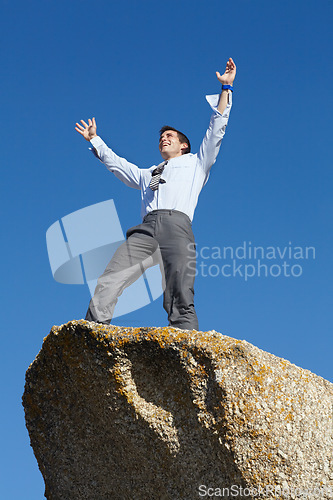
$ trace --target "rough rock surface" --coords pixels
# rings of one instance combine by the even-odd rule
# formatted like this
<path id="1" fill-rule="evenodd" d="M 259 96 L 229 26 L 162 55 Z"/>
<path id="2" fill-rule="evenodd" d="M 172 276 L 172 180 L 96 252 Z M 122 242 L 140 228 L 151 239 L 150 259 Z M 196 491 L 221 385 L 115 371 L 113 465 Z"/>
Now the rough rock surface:
<path id="1" fill-rule="evenodd" d="M 214 332 L 187 331 L 169 328 L 132 328 L 108 327 L 84 321 L 74 321 L 59 327 L 54 327 L 44 341 L 41 351 L 27 371 L 23 403 L 32 446 L 46 484 L 45 497 L 51 500 L 171 500 L 215 497 L 232 498 L 305 498 L 303 491 L 314 491 L 312 498 L 333 498 L 332 416 L 333 384 L 314 374 L 244 342 Z"/>

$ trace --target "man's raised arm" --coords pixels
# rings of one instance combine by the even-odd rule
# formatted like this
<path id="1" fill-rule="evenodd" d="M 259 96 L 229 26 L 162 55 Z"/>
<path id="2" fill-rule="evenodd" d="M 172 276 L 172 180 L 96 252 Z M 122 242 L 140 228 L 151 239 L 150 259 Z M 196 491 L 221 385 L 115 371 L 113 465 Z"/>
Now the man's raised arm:
<path id="1" fill-rule="evenodd" d="M 216 75 L 220 83 L 222 83 L 222 90 L 220 95 L 217 94 L 206 96 L 208 102 L 213 110 L 209 126 L 200 147 L 198 154 L 198 158 L 202 168 L 207 174 L 212 166 L 215 162 L 220 149 L 221 143 L 225 133 L 230 111 L 232 104 L 232 86 L 236 73 L 236 66 L 232 58 L 229 58 L 226 65 L 226 69 L 223 75 L 216 71 Z"/>
<path id="2" fill-rule="evenodd" d="M 115 154 L 104 142 L 97 134 L 97 127 L 95 117 L 88 119 L 88 124 L 83 120 L 81 120 L 82 125 L 76 122 L 75 130 L 83 136 L 87 141 L 91 142 L 94 153 L 107 168 L 110 171 L 120 180 L 130 187 L 137 189 L 141 189 L 141 170 L 140 168 Z"/>

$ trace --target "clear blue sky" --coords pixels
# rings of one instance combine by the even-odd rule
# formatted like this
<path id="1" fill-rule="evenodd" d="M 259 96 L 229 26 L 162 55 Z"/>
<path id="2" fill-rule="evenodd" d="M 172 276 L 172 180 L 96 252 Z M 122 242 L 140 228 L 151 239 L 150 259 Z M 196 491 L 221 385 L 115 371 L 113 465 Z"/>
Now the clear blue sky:
<path id="1" fill-rule="evenodd" d="M 2 412 L 2 449 L 0 497 L 9 500 L 41 500 L 45 488 L 29 443 L 21 403 L 26 369 L 36 356 L 51 326 L 84 317 L 90 294 L 86 286 L 58 284 L 53 280 L 46 251 L 45 232 L 52 223 L 75 210 L 113 198 L 124 230 L 139 223 L 139 192 L 122 185 L 87 150 L 88 144 L 74 130 L 75 121 L 95 115 L 99 133 L 116 152 L 144 168 L 160 161 L 157 145 L 159 128 L 166 123 L 182 130 L 189 136 L 196 152 L 209 121 L 210 109 L 203 96 L 220 91 L 215 71 L 224 69 L 227 58 L 233 57 L 237 65 L 233 107 L 227 131 L 218 160 L 201 195 L 193 223 L 198 249 L 242 245 L 284 247 L 315 247 L 315 258 L 287 260 L 289 265 L 302 265 L 302 276 L 252 277 L 197 276 L 196 285 L 196 304 L 201 330 L 214 329 L 237 339 L 243 339 L 332 381 L 332 149 L 328 139 L 332 131 L 332 3 L 328 1 L 202 0 L 137 1 L 85 0 L 29 1 L 1 0 L 1 32 L 2 246 Z M 144 308 L 115 320 L 116 325 L 167 325 L 161 298 Z M 203 263 L 221 266 L 227 262 L 210 258 Z M 281 265 L 282 259 L 265 263 Z M 252 259 L 237 264 L 255 264 Z"/>

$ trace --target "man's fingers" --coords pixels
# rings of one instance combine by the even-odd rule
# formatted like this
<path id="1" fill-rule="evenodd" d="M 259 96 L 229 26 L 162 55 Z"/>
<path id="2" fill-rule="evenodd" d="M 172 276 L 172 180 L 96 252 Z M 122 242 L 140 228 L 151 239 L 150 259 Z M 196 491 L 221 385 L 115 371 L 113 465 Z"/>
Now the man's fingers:
<path id="1" fill-rule="evenodd" d="M 92 126 L 92 120 L 90 119 L 88 119 L 88 122 L 89 126 Z"/>
<path id="2" fill-rule="evenodd" d="M 227 61 L 226 65 L 225 72 L 224 74 L 227 74 L 231 72 L 236 70 L 236 66 L 232 58 L 229 58 Z M 222 77 L 223 75 L 222 75 L 217 71 L 216 70 L 216 75 L 218 79 Z"/>
<path id="3" fill-rule="evenodd" d="M 84 126 L 83 128 L 79 123 L 76 123 L 76 127 L 80 129 L 80 130 L 84 130 Z"/>
<path id="4" fill-rule="evenodd" d="M 229 58 L 230 65 L 231 69 L 235 69 L 236 67 L 235 63 L 232 58 Z"/>
<path id="5" fill-rule="evenodd" d="M 75 130 L 81 134 L 82 135 L 84 135 L 84 131 L 83 133 L 81 130 L 76 127 L 75 126 Z"/>
<path id="6" fill-rule="evenodd" d="M 96 127 L 96 123 L 95 118 L 94 116 L 92 120 L 93 122 L 93 126 Z"/>
<path id="7" fill-rule="evenodd" d="M 80 120 L 87 129 L 89 126 L 84 120 Z"/>

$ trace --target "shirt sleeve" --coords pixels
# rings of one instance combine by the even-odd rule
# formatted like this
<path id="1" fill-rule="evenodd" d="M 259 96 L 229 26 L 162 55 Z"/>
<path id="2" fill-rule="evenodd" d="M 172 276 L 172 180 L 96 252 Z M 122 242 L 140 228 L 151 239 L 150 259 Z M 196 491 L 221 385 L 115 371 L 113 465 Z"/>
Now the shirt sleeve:
<path id="1" fill-rule="evenodd" d="M 198 153 L 198 158 L 201 165 L 205 172 L 208 173 L 210 169 L 215 162 L 220 149 L 222 139 L 223 139 L 228 121 L 230 112 L 232 105 L 232 93 L 229 91 L 228 98 L 228 103 L 222 115 L 217 109 L 219 98 L 219 94 L 205 96 L 213 111 L 210 121 L 210 123 L 203 140 Z"/>
<path id="2" fill-rule="evenodd" d="M 90 149 L 97 158 L 106 166 L 108 170 L 114 173 L 116 177 L 128 186 L 137 189 L 141 189 L 141 170 L 140 168 L 115 154 L 104 142 L 99 136 L 93 138 L 90 142 L 92 146 Z"/>

